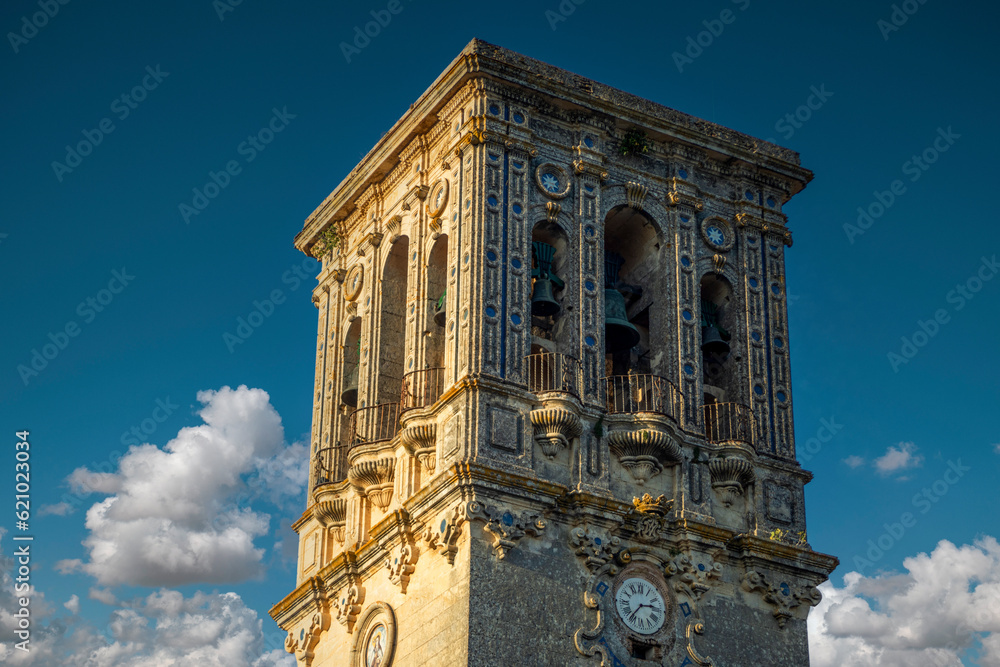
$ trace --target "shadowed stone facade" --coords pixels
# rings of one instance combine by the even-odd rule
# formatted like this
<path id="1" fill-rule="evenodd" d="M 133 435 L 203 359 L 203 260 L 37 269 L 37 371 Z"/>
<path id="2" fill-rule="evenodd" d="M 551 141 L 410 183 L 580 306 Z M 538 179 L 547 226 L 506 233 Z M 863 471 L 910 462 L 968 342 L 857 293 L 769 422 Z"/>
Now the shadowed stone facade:
<path id="1" fill-rule="evenodd" d="M 300 664 L 315 667 L 374 665 L 776 665 L 808 665 L 806 616 L 837 559 L 813 551 L 806 538 L 803 486 L 812 478 L 795 460 L 783 252 L 792 242 L 781 207 L 812 178 L 793 152 L 676 111 L 475 39 L 307 220 L 295 246 L 324 262 L 312 297 L 319 312 L 309 503 L 295 528 L 301 538 L 296 589 L 271 610 Z"/>

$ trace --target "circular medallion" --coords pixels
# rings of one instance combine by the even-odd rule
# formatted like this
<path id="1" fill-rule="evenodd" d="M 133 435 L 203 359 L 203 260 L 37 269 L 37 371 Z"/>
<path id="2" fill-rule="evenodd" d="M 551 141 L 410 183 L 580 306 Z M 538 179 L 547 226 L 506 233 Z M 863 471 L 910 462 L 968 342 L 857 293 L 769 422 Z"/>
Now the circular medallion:
<path id="1" fill-rule="evenodd" d="M 702 236 L 708 245 L 714 249 L 724 251 L 731 249 L 734 243 L 735 236 L 727 222 L 718 217 L 714 217 L 703 220 L 700 227 Z"/>
<path id="2" fill-rule="evenodd" d="M 615 606 L 622 623 L 630 630 L 642 635 L 650 635 L 659 631 L 663 626 L 667 616 L 667 611 L 664 599 L 658 588 L 644 578 L 640 577 L 631 577 L 622 581 L 615 592 Z"/>
<path id="3" fill-rule="evenodd" d="M 565 169 L 560 166 L 553 163 L 543 163 L 537 167 L 535 174 L 537 186 L 549 197 L 555 199 L 561 199 L 568 195 L 570 189 L 571 183 L 569 176 Z"/>
<path id="4" fill-rule="evenodd" d="M 355 265 L 348 273 L 344 281 L 344 296 L 347 301 L 353 301 L 357 299 L 362 289 L 364 280 L 363 277 L 363 267 L 360 265 Z"/>
<path id="5" fill-rule="evenodd" d="M 442 215 L 448 202 L 449 184 L 446 179 L 441 179 L 432 187 L 427 203 L 427 210 L 429 215 L 433 218 L 437 218 Z"/>
<path id="6" fill-rule="evenodd" d="M 382 667 L 384 663 L 387 634 L 386 626 L 382 623 L 378 623 L 373 628 L 368 636 L 364 652 L 364 663 L 365 667 Z"/>

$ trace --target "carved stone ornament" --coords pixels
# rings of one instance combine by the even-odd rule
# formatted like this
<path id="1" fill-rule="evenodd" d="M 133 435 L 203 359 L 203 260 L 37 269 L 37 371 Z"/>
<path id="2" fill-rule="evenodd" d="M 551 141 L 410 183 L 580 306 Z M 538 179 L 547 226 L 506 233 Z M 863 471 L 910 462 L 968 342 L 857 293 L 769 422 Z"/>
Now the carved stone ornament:
<path id="1" fill-rule="evenodd" d="M 747 592 L 760 592 L 764 601 L 773 607 L 772 613 L 780 629 L 784 629 L 787 621 L 793 614 L 792 610 L 801 605 L 815 606 L 821 601 L 822 595 L 815 586 L 795 587 L 783 581 L 775 583 L 766 576 L 755 570 L 750 570 L 744 575 L 741 585 L 742 589 Z"/>
<path id="2" fill-rule="evenodd" d="M 563 449 L 568 449 L 573 438 L 578 437 L 582 431 L 581 419 L 575 413 L 559 408 L 544 408 L 531 411 L 530 418 L 533 428 L 534 439 L 540 446 L 544 455 L 552 460 Z"/>
<path id="3" fill-rule="evenodd" d="M 667 500 L 662 494 L 654 500 L 650 494 L 646 493 L 640 498 L 633 498 L 634 509 L 629 514 L 635 517 L 635 525 L 633 538 L 638 541 L 651 544 L 666 539 L 668 524 L 667 515 L 672 511 L 674 503 L 673 499 Z"/>
<path id="4" fill-rule="evenodd" d="M 686 659 L 683 664 L 693 664 L 707 667 L 715 664 L 709 656 L 702 657 L 694 647 L 693 634 L 701 635 L 705 632 L 704 624 L 700 622 L 693 622 L 687 624 L 685 631 L 685 636 L 687 644 L 686 649 L 690 660 Z"/>
<path id="5" fill-rule="evenodd" d="M 722 565 L 716 562 L 709 556 L 705 556 L 706 562 L 695 563 L 689 554 L 680 554 L 671 560 L 665 567 L 664 572 L 674 586 L 674 590 L 685 595 L 691 599 L 697 601 L 711 588 L 710 584 L 712 580 L 719 580 L 722 573 Z"/>
<path id="6" fill-rule="evenodd" d="M 635 480 L 641 485 L 661 472 L 665 465 L 681 461 L 681 450 L 670 434 L 656 429 L 613 430 L 608 436 L 610 450 L 617 457 L 622 466 L 629 470 Z"/>
<path id="7" fill-rule="evenodd" d="M 321 525 L 329 531 L 338 542 L 343 543 L 345 534 L 347 503 L 346 499 L 340 498 L 318 502 L 313 505 L 313 515 Z"/>
<path id="8" fill-rule="evenodd" d="M 392 497 L 395 466 L 395 458 L 387 457 L 369 461 L 363 461 L 353 464 L 349 471 L 348 476 L 352 484 L 361 490 L 372 502 L 378 509 L 385 510 L 388 506 Z"/>
<path id="9" fill-rule="evenodd" d="M 433 475 L 436 465 L 436 449 L 435 445 L 436 423 L 426 423 L 428 424 L 410 425 L 400 429 L 400 440 L 404 445 L 407 451 L 418 459 L 421 465 L 429 474 Z"/>
<path id="10" fill-rule="evenodd" d="M 349 302 L 355 301 L 360 295 L 364 282 L 364 270 L 362 264 L 355 264 L 348 272 L 343 285 L 344 295 L 345 300 Z"/>
<path id="11" fill-rule="evenodd" d="M 644 207 L 644 202 L 648 192 L 648 188 L 644 185 L 640 183 L 630 181 L 625 185 L 627 205 L 631 208 L 638 211 L 642 211 Z"/>
<path id="12" fill-rule="evenodd" d="M 562 199 L 568 195 L 572 184 L 566 169 L 552 162 L 546 162 L 538 166 L 535 172 L 536 185 L 545 195 L 553 199 Z"/>
<path id="13" fill-rule="evenodd" d="M 386 225 L 386 234 L 391 245 L 399 239 L 402 228 L 402 221 L 403 219 L 401 215 L 393 215 Z"/>
<path id="14" fill-rule="evenodd" d="M 510 550 L 514 548 L 519 540 L 526 535 L 538 536 L 544 531 L 547 525 L 538 513 L 524 511 L 519 514 L 514 511 L 501 507 L 487 506 L 478 501 L 472 501 L 468 503 L 466 512 L 469 519 L 477 519 L 485 521 L 484 531 L 492 536 L 494 542 L 493 547 L 498 558 L 503 559 Z"/>
<path id="15" fill-rule="evenodd" d="M 708 465 L 711 475 L 711 487 L 720 494 L 720 500 L 728 508 L 743 497 L 748 487 L 754 480 L 753 466 L 747 461 L 738 457 L 719 457 L 709 461 Z"/>
<path id="16" fill-rule="evenodd" d="M 467 521 L 462 506 L 459 506 L 447 513 L 441 520 L 438 526 L 426 529 L 424 537 L 429 549 L 444 556 L 452 566 L 458 552 L 457 541 L 461 534 L 461 525 Z"/>
<path id="17" fill-rule="evenodd" d="M 353 583 L 345 587 L 331 602 L 331 613 L 340 624 L 346 626 L 349 633 L 353 631 L 353 627 L 359 613 L 360 613 L 365 596 L 365 588 L 359 583 Z"/>
<path id="18" fill-rule="evenodd" d="M 448 203 L 449 195 L 449 180 L 442 178 L 433 185 L 430 195 L 426 203 L 428 215 L 432 219 L 437 219 L 441 217 Z"/>
<path id="19" fill-rule="evenodd" d="M 588 527 L 582 526 L 570 530 L 569 541 L 570 545 L 576 555 L 583 560 L 589 571 L 594 572 L 613 560 L 621 549 L 621 540 L 616 537 L 606 535 Z"/>
<path id="20" fill-rule="evenodd" d="M 314 657 L 314 650 L 319 641 L 321 633 L 329 629 L 330 625 L 330 615 L 325 611 L 318 611 L 311 615 L 307 625 L 303 625 L 297 630 L 290 630 L 284 643 L 285 650 L 295 655 L 297 660 L 309 667 Z"/>
<path id="21" fill-rule="evenodd" d="M 546 218 L 549 223 L 555 224 L 561 211 L 561 204 L 554 202 L 546 202 Z"/>
<path id="22" fill-rule="evenodd" d="M 411 574 L 415 571 L 415 564 L 419 556 L 419 550 L 411 539 L 405 542 L 394 549 L 386 558 L 384 565 L 388 571 L 391 582 L 400 587 L 401 592 L 405 594 Z"/>

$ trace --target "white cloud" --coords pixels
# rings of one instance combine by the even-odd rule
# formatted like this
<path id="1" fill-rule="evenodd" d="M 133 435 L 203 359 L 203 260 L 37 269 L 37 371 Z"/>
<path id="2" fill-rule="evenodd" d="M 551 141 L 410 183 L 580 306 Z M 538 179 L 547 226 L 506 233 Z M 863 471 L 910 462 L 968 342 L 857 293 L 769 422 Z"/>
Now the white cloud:
<path id="1" fill-rule="evenodd" d="M 253 497 L 243 494 L 246 479 L 260 479 L 271 499 L 299 494 L 306 481 L 306 448 L 301 445 L 285 446 L 281 421 L 264 390 L 243 387 L 199 392 L 203 425 L 183 429 L 161 449 L 151 444 L 132 446 L 119 462 L 117 471 L 102 474 L 79 468 L 68 478 L 75 491 L 98 491 L 112 495 L 93 505 L 86 514 L 88 560 L 64 560 L 56 565 L 63 572 L 82 571 L 95 577 L 100 585 L 174 586 L 199 582 L 228 583 L 260 576 L 263 549 L 255 547 L 254 540 L 268 532 L 270 516 L 246 506 Z"/>
<path id="2" fill-rule="evenodd" d="M 67 602 L 62 605 L 74 615 L 79 613 L 80 606 L 80 602 L 79 597 L 74 593 Z"/>
<path id="3" fill-rule="evenodd" d="M 65 516 L 71 513 L 74 509 L 72 505 L 66 502 L 59 502 L 61 503 L 42 505 L 36 515 L 38 517 L 49 515 Z"/>
<path id="4" fill-rule="evenodd" d="M 961 667 L 964 650 L 979 643 L 979 664 L 985 667 L 1000 667 L 1000 544 L 992 537 L 985 537 L 970 545 L 958 547 L 947 541 L 941 541 L 930 555 L 922 553 L 903 561 L 906 574 L 865 577 L 854 571 L 844 576 L 844 587 L 839 588 L 828 582 L 819 587 L 825 598 L 809 615 L 811 667 Z"/>
<path id="5" fill-rule="evenodd" d="M 855 455 L 851 455 L 846 458 L 842 461 L 847 465 L 852 468 L 857 468 L 864 465 L 867 461 L 862 457 Z"/>
<path id="6" fill-rule="evenodd" d="M 878 473 L 883 476 L 887 476 L 897 471 L 918 467 L 923 463 L 923 456 L 916 454 L 917 446 L 912 442 L 900 442 L 898 447 L 889 446 L 884 455 L 875 459 L 873 463 Z"/>

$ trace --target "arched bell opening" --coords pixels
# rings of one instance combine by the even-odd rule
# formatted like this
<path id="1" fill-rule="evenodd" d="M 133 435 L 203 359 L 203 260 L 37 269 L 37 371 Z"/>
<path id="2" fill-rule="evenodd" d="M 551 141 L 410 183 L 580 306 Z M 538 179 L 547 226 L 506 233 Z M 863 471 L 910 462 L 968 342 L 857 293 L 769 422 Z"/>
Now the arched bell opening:
<path id="1" fill-rule="evenodd" d="M 427 312 L 428 319 L 424 327 L 426 343 L 425 362 L 428 367 L 444 367 L 444 339 L 446 319 L 446 306 L 447 296 L 446 292 L 448 249 L 448 235 L 441 234 L 435 241 L 428 256 L 427 277 L 427 297 L 431 302 Z"/>
<path id="2" fill-rule="evenodd" d="M 735 366 L 730 360 L 733 342 L 733 332 L 736 326 L 734 310 L 730 305 L 733 292 L 731 285 L 727 279 L 717 273 L 709 273 L 702 277 L 700 284 L 701 316 L 701 337 L 700 348 L 702 360 L 703 390 L 705 405 L 730 401 L 739 396 L 733 375 Z"/>
<path id="3" fill-rule="evenodd" d="M 361 323 L 360 318 L 355 318 L 349 326 L 344 340 L 342 372 L 342 387 L 340 399 L 342 405 L 351 408 L 356 408 L 358 404 L 359 374 L 360 366 L 360 345 Z"/>
<path id="4" fill-rule="evenodd" d="M 408 269 L 407 263 L 408 247 L 408 240 L 405 236 L 399 238 L 392 246 L 384 265 L 379 286 L 381 309 L 378 325 L 378 338 L 379 342 L 376 372 L 375 405 L 399 402 L 399 392 L 404 372 L 406 307 L 407 307 Z"/>
<path id="5" fill-rule="evenodd" d="M 653 341 L 666 340 L 664 336 L 654 333 L 659 329 L 656 310 L 656 300 L 667 294 L 660 269 L 660 240 L 656 225 L 646 214 L 626 206 L 621 206 L 611 210 L 606 218 L 604 270 L 606 376 L 616 376 L 634 374 L 661 374 L 658 366 L 661 350 L 654 349 Z"/>
<path id="6" fill-rule="evenodd" d="M 536 224 L 532 232 L 531 308 L 532 318 L 532 336 L 533 346 L 541 346 L 557 352 L 569 347 L 570 341 L 563 340 L 571 322 L 563 302 L 566 284 L 571 269 L 567 260 L 568 237 L 558 225 L 546 221 Z"/>

